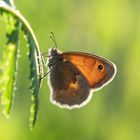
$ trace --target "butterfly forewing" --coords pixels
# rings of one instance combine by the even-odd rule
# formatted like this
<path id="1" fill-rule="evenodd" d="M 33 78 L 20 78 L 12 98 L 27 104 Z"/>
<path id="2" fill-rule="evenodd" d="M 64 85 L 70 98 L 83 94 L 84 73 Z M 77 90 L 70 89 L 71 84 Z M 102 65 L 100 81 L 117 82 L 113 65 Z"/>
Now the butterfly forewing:
<path id="1" fill-rule="evenodd" d="M 115 65 L 111 62 L 106 59 L 103 58 L 96 55 L 88 54 L 89 53 L 73 52 L 65 52 L 61 54 L 63 58 L 67 61 L 69 61 L 75 65 L 84 76 L 87 80 L 91 88 L 95 88 L 96 89 L 101 87 L 113 79 L 113 78 L 115 74 Z"/>

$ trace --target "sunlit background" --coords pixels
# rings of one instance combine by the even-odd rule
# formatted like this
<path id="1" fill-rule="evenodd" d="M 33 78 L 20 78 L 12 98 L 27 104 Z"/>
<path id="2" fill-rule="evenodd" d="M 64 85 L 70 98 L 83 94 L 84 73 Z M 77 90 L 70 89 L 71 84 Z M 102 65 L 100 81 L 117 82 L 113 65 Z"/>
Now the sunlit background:
<path id="1" fill-rule="evenodd" d="M 40 106 L 38 120 L 34 129 L 30 131 L 28 126 L 30 102 L 29 80 L 28 82 L 29 74 L 29 63 L 26 55 L 27 51 L 26 42 L 23 37 L 23 33 L 21 31 L 20 52 L 21 55 L 19 59 L 17 79 L 17 89 L 14 98 L 14 102 L 11 113 L 10 118 L 6 119 L 2 113 L 2 107 L 0 107 L 0 140 L 79 140 L 140 140 L 140 1 L 138 0 L 68 0 L 70 1 L 62 0 L 35 0 L 33 1 L 17 0 L 15 2 L 17 8 L 27 19 L 31 25 L 36 35 L 42 52 L 46 52 L 48 48 L 54 46 L 53 42 L 49 38 L 50 32 L 53 31 L 56 37 L 58 48 L 63 51 L 81 51 L 98 54 L 111 60 L 116 64 L 118 69 L 116 77 L 111 83 L 101 90 L 95 93 L 90 103 L 83 108 L 72 110 L 65 110 L 51 104 L 49 100 L 50 96 L 50 92 L 47 84 L 47 80 L 44 79 L 40 93 Z M 5 40 L 1 40 L 4 35 L 3 29 L 5 26 L 0 19 L 0 45 L 2 46 Z"/>

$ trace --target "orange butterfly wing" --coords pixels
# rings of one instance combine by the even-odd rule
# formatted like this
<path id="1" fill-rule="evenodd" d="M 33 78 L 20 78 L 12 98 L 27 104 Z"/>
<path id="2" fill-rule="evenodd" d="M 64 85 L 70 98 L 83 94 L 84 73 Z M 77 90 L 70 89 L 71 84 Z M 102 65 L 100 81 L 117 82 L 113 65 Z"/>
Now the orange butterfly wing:
<path id="1" fill-rule="evenodd" d="M 60 55 L 65 59 L 63 60 L 69 61 L 75 65 L 87 80 L 89 84 L 90 87 L 96 89 L 100 88 L 108 83 L 112 80 L 115 75 L 116 71 L 116 67 L 113 63 L 108 60 L 103 58 L 96 55 L 88 54 L 89 53 L 73 52 L 65 52 L 61 54 Z"/>

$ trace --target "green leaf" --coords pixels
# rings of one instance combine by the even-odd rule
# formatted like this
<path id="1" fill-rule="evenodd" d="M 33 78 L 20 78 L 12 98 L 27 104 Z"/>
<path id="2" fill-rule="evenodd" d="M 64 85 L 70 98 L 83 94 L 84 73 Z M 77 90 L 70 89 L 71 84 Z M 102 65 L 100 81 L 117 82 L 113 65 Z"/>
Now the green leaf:
<path id="1" fill-rule="evenodd" d="M 24 28 L 23 30 L 25 33 L 25 37 L 27 41 L 27 47 L 29 47 L 28 58 L 29 56 L 30 64 L 30 82 L 31 80 L 30 88 L 32 92 L 31 99 L 32 103 L 31 104 L 30 113 L 31 111 L 30 118 L 30 128 L 32 129 L 36 121 L 38 113 L 39 99 L 39 91 L 41 82 L 40 69 L 39 70 L 40 64 L 40 59 L 38 59 L 38 58 L 35 45 L 33 40 L 29 34 Z"/>
<path id="2" fill-rule="evenodd" d="M 18 42 L 18 37 L 19 33 L 18 32 L 19 26 L 18 21 L 14 20 L 16 19 L 10 15 L 6 14 L 4 14 L 2 15 L 6 24 L 7 30 L 6 29 L 7 37 L 7 43 L 4 49 L 3 56 L 3 58 L 0 64 L 0 93 L 2 94 L 1 99 L 1 103 L 4 107 L 3 108 L 3 113 L 4 113 L 6 117 L 8 117 L 12 106 L 13 96 L 14 91 L 15 87 L 16 74 L 17 68 L 17 60 Z"/>
<path id="3" fill-rule="evenodd" d="M 16 18 L 17 18 L 20 23 L 22 23 L 22 28 L 25 34 L 27 41 L 27 46 L 29 46 L 29 51 L 30 69 L 30 76 L 31 84 L 30 88 L 32 92 L 31 98 L 32 104 L 31 102 L 31 106 L 30 113 L 31 111 L 30 120 L 30 128 L 32 129 L 36 121 L 38 112 L 39 93 L 40 86 L 42 81 L 41 78 L 43 74 L 43 68 L 41 55 L 38 43 L 34 33 L 31 27 L 27 21 L 19 11 L 14 8 L 11 7 L 4 2 L 2 1 L 0 1 L 0 11 L 5 12 L 7 12 L 11 14 Z"/>

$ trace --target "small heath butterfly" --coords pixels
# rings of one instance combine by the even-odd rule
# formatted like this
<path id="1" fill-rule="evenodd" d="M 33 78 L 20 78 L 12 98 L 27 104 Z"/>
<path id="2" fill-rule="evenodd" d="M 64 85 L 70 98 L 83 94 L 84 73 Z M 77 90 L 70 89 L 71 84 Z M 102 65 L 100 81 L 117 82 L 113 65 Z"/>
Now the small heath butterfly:
<path id="1" fill-rule="evenodd" d="M 50 70 L 48 74 L 49 77 L 48 82 L 50 86 L 51 92 L 51 96 L 50 98 L 52 103 L 61 107 L 70 109 L 75 108 L 79 108 L 87 104 L 90 100 L 94 91 L 98 90 L 102 88 L 110 82 L 112 81 L 115 76 L 116 72 L 116 66 L 110 61 L 106 59 L 96 55 L 82 52 L 61 52 L 56 48 L 51 48 L 48 53 L 47 64 Z M 55 43 L 56 44 L 55 38 L 53 34 L 52 33 L 53 37 L 51 37 Z"/>

